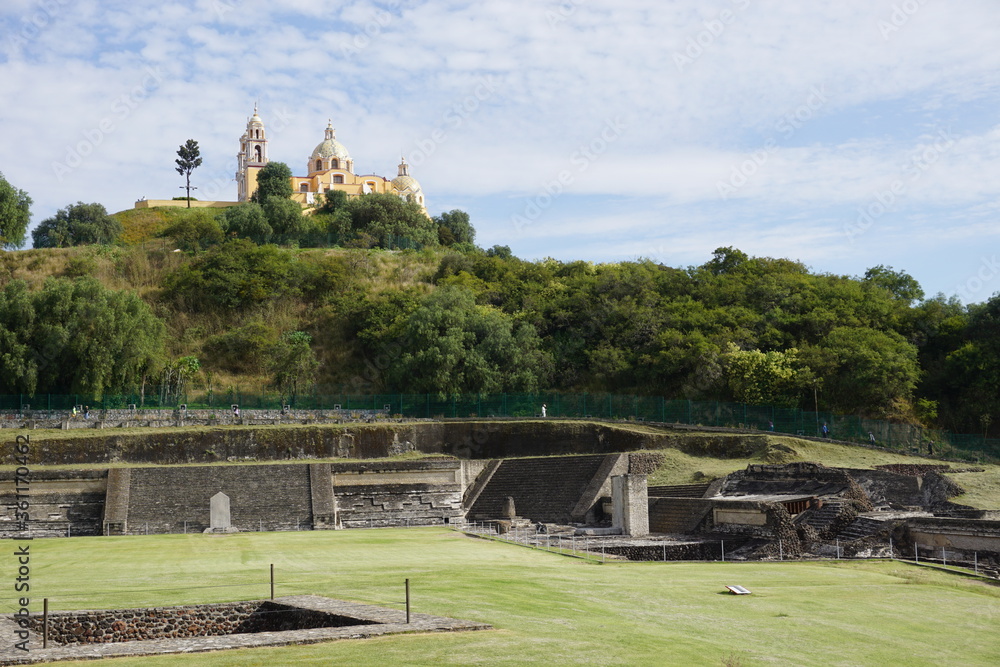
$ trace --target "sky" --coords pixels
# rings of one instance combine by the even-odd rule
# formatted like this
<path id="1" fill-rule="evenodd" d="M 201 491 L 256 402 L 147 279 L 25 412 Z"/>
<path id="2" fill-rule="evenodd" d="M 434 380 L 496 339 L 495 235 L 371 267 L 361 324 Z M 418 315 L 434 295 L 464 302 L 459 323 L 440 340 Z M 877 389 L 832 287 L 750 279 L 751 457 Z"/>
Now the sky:
<path id="1" fill-rule="evenodd" d="M 191 178 L 200 199 L 235 200 L 238 141 L 256 104 L 267 129 L 270 156 L 305 176 L 307 159 L 331 120 L 357 171 L 394 177 L 401 155 L 422 185 L 431 215 L 458 208 L 470 213 L 480 246 L 507 245 L 521 258 L 611 262 L 647 258 L 676 268 L 704 264 L 718 247 L 733 246 L 751 255 L 797 259 L 815 272 L 859 276 L 879 264 L 912 274 L 927 292 L 979 303 L 1000 291 L 1000 50 L 996 46 L 1000 6 L 995 0 L 842 0 L 822 3 L 755 0 L 496 0 L 490 3 L 449 0 L 320 3 L 306 0 L 199 0 L 172 3 L 141 0 L 5 0 L 0 8 L 0 173 L 34 199 L 32 226 L 76 201 L 99 202 L 111 212 L 133 207 L 136 200 L 178 197 L 184 178 L 174 171 L 177 148 L 189 138 L 198 140 L 204 162 Z"/>

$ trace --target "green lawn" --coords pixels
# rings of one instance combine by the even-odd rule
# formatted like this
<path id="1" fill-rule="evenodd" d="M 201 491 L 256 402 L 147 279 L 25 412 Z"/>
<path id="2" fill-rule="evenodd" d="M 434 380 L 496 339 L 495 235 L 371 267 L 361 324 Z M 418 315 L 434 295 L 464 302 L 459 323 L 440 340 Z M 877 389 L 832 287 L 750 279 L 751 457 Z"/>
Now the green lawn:
<path id="1" fill-rule="evenodd" d="M 994 636 L 1000 615 L 1000 587 L 979 580 L 898 563 L 592 563 L 468 537 L 443 529 L 386 530 L 62 539 L 36 540 L 30 544 L 33 609 L 47 596 L 53 610 L 182 604 L 267 597 L 269 563 L 276 565 L 277 595 L 311 593 L 401 607 L 404 578 L 411 578 L 414 610 L 491 623 L 495 631 L 436 635 L 409 635 L 306 646 L 106 661 L 115 665 L 225 665 L 281 667 L 288 665 L 723 665 L 725 660 L 742 665 L 1000 665 L 1000 644 Z M 742 584 L 755 594 L 739 597 L 724 593 L 725 584 Z M 5 558 L 8 581 L 13 579 L 14 558 Z M 3 599 L 4 612 L 11 610 L 9 595 Z"/>

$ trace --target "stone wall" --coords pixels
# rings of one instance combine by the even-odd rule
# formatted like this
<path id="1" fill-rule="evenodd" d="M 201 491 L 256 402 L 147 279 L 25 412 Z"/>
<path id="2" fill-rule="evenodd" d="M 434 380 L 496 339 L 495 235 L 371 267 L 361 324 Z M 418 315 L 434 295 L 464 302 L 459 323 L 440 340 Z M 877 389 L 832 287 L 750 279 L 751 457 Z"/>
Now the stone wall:
<path id="1" fill-rule="evenodd" d="M 644 433 L 620 429 L 612 425 L 558 421 L 515 421 L 391 422 L 379 419 L 372 423 L 336 423 L 338 419 L 272 420 L 243 418 L 237 425 L 222 419 L 216 427 L 179 430 L 175 428 L 150 429 L 142 433 L 121 433 L 112 428 L 75 434 L 72 438 L 59 438 L 58 434 L 32 434 L 32 457 L 35 465 L 126 463 L 178 464 L 301 459 L 349 458 L 358 459 L 380 458 L 415 451 L 431 454 L 447 454 L 463 459 L 481 459 L 568 454 L 605 454 L 675 446 L 689 436 L 684 433 Z M 270 423 L 290 424 L 283 428 L 268 427 Z M 728 436 L 734 443 L 749 436 Z M 163 425 L 175 426 L 179 423 L 166 420 Z"/>
<path id="2" fill-rule="evenodd" d="M 454 459 L 403 462 L 337 463 L 332 464 L 333 491 L 338 509 L 338 521 L 343 528 L 362 527 L 433 525 L 446 524 L 465 515 L 462 506 L 465 478 L 461 463 Z"/>
<path id="3" fill-rule="evenodd" d="M 60 471 L 39 469 L 31 476 L 29 533 L 34 537 L 80 535 L 201 532 L 210 526 L 210 498 L 220 491 L 230 497 L 232 526 L 242 531 L 330 529 L 343 527 L 441 525 L 463 516 L 462 495 L 477 465 L 467 472 L 456 459 L 335 463 L 147 467 Z M 0 472 L 0 502 L 7 507 L 0 519 L 0 536 L 14 536 L 15 489 L 12 471 Z"/>
<path id="4" fill-rule="evenodd" d="M 312 527 L 312 514 L 308 464 L 276 464 L 272 465 L 212 466 L 135 468 L 131 472 L 126 534 L 201 532 L 210 526 L 210 498 L 219 491 L 230 497 L 232 526 L 243 531 L 308 529 Z"/>
<path id="5" fill-rule="evenodd" d="M 184 638 L 357 625 L 367 622 L 351 618 L 264 601 L 241 602 L 158 608 L 65 612 L 49 614 L 49 639 L 60 644 L 85 643 L 105 643 L 174 638 Z M 44 628 L 41 615 L 33 615 L 29 622 L 31 629 L 40 634 Z"/>
<path id="6" fill-rule="evenodd" d="M 619 556 L 631 561 L 710 561 L 719 560 L 722 556 L 722 542 L 698 542 L 696 543 L 636 545 L 625 544 L 620 546 L 608 545 L 604 546 L 604 553 Z M 725 541 L 725 550 L 735 549 L 745 541 L 739 539 L 727 537 Z"/>
<path id="7" fill-rule="evenodd" d="M 106 492 L 107 470 L 72 470 L 68 471 L 32 469 L 28 494 L 31 532 L 36 536 L 54 536 L 101 535 L 101 522 Z M 0 504 L 5 508 L 0 518 L 0 536 L 8 537 L 14 534 L 15 486 L 13 471 L 0 471 Z"/>

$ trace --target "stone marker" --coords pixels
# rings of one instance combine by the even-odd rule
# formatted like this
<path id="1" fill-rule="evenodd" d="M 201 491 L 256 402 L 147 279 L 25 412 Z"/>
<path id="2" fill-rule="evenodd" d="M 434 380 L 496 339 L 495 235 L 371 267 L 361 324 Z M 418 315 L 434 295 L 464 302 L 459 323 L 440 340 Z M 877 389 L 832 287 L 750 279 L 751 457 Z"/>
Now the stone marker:
<path id="1" fill-rule="evenodd" d="M 238 531 L 231 524 L 230 501 L 229 497 L 221 492 L 219 492 L 210 499 L 210 527 L 204 532 L 218 532 L 227 533 Z"/>
<path id="2" fill-rule="evenodd" d="M 502 517 L 505 519 L 513 519 L 517 517 L 516 513 L 514 500 L 512 496 L 507 496 L 504 502 L 502 513 Z"/>

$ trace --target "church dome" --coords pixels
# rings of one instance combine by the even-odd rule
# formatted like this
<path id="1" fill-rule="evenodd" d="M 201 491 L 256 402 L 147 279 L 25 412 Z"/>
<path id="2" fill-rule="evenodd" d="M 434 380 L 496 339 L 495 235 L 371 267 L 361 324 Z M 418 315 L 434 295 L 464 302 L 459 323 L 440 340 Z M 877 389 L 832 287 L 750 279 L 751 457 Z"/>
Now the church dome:
<path id="1" fill-rule="evenodd" d="M 324 141 L 317 145 L 310 157 L 311 160 L 336 158 L 342 160 L 352 160 L 346 148 L 339 142 L 335 139 L 335 131 L 330 123 L 326 130 Z"/>
<path id="2" fill-rule="evenodd" d="M 391 181 L 392 185 L 401 192 L 408 191 L 414 194 L 422 193 L 422 189 L 418 181 L 411 176 L 407 175 L 398 176 Z"/>
<path id="3" fill-rule="evenodd" d="M 392 186 L 402 195 L 414 195 L 417 199 L 418 203 L 423 204 L 423 196 L 422 189 L 418 181 L 413 177 L 409 175 L 409 166 L 402 158 L 399 168 L 398 176 L 391 181 Z"/>

